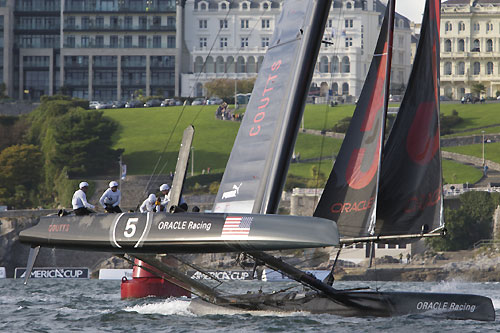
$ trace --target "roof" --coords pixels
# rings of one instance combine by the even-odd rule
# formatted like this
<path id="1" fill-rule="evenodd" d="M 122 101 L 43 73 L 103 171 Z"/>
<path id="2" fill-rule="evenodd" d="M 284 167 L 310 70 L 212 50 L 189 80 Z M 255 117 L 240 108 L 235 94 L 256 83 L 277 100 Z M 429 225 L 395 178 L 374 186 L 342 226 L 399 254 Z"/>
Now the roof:
<path id="1" fill-rule="evenodd" d="M 450 0 L 443 2 L 442 5 L 471 5 L 481 4 L 500 4 L 500 0 L 472 0 L 474 1 L 468 0 Z"/>

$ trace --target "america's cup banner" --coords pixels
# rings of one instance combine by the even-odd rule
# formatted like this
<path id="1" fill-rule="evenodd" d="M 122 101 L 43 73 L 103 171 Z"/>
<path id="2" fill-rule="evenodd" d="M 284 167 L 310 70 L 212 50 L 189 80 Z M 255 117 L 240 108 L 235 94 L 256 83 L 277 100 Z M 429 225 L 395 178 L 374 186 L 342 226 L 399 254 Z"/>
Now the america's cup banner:
<path id="1" fill-rule="evenodd" d="M 330 4 L 330 1 L 314 1 L 293 0 L 285 2 L 270 45 L 259 71 L 250 100 L 232 150 L 214 205 L 214 212 L 251 213 L 272 213 L 276 210 L 300 122 L 310 82 L 316 61 Z M 320 11 L 320 18 L 314 9 L 319 6 L 325 6 L 325 10 Z"/>

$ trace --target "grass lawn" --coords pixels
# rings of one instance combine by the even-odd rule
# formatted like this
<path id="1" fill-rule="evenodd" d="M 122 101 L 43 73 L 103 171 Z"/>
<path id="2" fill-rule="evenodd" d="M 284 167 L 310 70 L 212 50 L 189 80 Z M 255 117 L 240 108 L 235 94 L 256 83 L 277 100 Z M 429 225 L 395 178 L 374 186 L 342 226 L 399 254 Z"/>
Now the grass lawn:
<path id="1" fill-rule="evenodd" d="M 129 174 L 152 174 L 157 163 L 156 173 L 166 174 L 174 170 L 183 130 L 193 122 L 195 129 L 194 146 L 194 172 L 201 175 L 202 170 L 210 167 L 212 173 L 222 173 L 225 167 L 240 124 L 236 122 L 216 120 L 214 116 L 217 105 L 209 106 L 187 106 L 182 112 L 183 106 L 160 108 L 118 109 L 104 110 L 104 114 L 119 123 L 119 130 L 115 138 L 114 148 L 124 148 L 123 162 L 127 164 Z M 500 122 L 500 103 L 479 105 L 443 104 L 441 108 L 445 114 L 451 113 L 454 108 L 465 121 L 457 128 L 463 129 L 484 126 Z M 323 129 L 326 117 L 327 128 L 331 128 L 339 120 L 352 115 L 355 105 L 342 105 L 334 107 L 323 105 L 307 105 L 304 120 L 305 128 Z M 341 140 L 299 133 L 294 152 L 299 153 L 301 160 L 335 155 L 340 148 Z M 481 172 L 475 168 L 443 160 L 444 181 L 448 183 L 473 183 L 480 179 Z M 289 171 L 291 175 L 307 179 L 311 179 L 311 166 L 318 166 L 318 162 L 291 164 Z M 458 147 L 448 147 L 443 150 L 481 157 L 481 144 Z M 486 145 L 486 158 L 500 163 L 500 143 L 491 143 Z M 331 167 L 331 161 L 322 161 L 320 170 L 328 177 Z M 485 129 L 485 133 L 500 133 L 500 126 Z M 181 112 L 183 113 L 170 141 L 168 139 Z M 165 153 L 158 164 L 158 159 L 164 150 Z M 470 133 L 481 134 L 477 130 Z"/>
<path id="2" fill-rule="evenodd" d="M 461 164 L 450 160 L 442 159 L 443 175 L 443 183 L 448 184 L 463 184 L 469 182 L 470 184 L 474 184 L 482 178 L 482 171 L 472 166 L 466 165 Z"/>
<path id="3" fill-rule="evenodd" d="M 124 148 L 123 162 L 127 164 L 128 174 L 151 174 L 161 153 L 166 150 L 155 172 L 167 173 L 174 171 L 183 130 L 192 122 L 195 129 L 194 143 L 194 173 L 201 173 L 203 169 L 210 167 L 212 173 L 223 172 L 230 154 L 240 123 L 238 122 L 216 120 L 214 116 L 217 106 L 189 106 L 185 108 L 170 142 L 167 141 L 182 110 L 182 106 L 177 107 L 125 109 L 109 109 L 104 111 L 105 115 L 117 121 L 120 125 L 115 141 L 114 148 Z M 330 138 L 324 138 L 323 153 L 321 153 L 322 137 L 299 133 L 296 145 L 295 151 L 300 154 L 301 159 L 316 158 L 320 156 L 331 156 L 337 153 L 342 140 Z"/>
<path id="4" fill-rule="evenodd" d="M 473 145 L 469 145 L 453 147 L 449 147 L 443 148 L 443 150 L 477 157 L 482 158 L 482 144 L 475 144 Z M 485 159 L 500 163 L 500 143 L 496 142 L 491 143 L 487 143 L 484 145 L 485 149 Z"/>

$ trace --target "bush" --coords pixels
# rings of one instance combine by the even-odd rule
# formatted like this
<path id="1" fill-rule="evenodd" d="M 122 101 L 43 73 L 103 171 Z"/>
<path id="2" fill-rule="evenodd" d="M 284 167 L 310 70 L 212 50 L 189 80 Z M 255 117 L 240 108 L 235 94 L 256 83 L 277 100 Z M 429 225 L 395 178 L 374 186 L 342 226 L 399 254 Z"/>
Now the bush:
<path id="1" fill-rule="evenodd" d="M 452 128 L 456 126 L 462 122 L 463 120 L 459 115 L 457 111 L 453 110 L 451 115 L 447 116 L 440 114 L 440 127 L 441 135 L 444 135 L 453 133 L 453 132 Z"/>

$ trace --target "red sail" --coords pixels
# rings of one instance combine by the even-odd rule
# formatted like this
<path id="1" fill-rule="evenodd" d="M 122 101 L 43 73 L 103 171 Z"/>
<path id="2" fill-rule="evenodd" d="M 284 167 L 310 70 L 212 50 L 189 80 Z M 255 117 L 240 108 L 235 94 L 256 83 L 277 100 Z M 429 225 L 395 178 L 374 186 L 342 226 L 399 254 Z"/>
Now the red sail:
<path id="1" fill-rule="evenodd" d="M 433 230 L 443 225 L 442 212 L 442 179 L 439 132 L 439 46 L 440 4 L 439 0 L 427 0 L 418 47 L 407 89 L 399 110 L 398 115 L 384 150 L 384 156 L 381 169 L 377 213 L 376 235 L 388 235 L 418 233 L 424 230 Z"/>
<path id="2" fill-rule="evenodd" d="M 374 223 L 378 177 L 380 162 L 383 133 L 388 94 L 387 90 L 390 70 L 391 47 L 387 47 L 392 43 L 392 27 L 389 31 L 394 13 L 393 1 L 389 1 L 371 65 L 349 127 L 324 191 L 316 209 L 314 216 L 327 218 L 336 221 L 341 235 L 345 237 L 367 236 L 373 231 Z"/>

